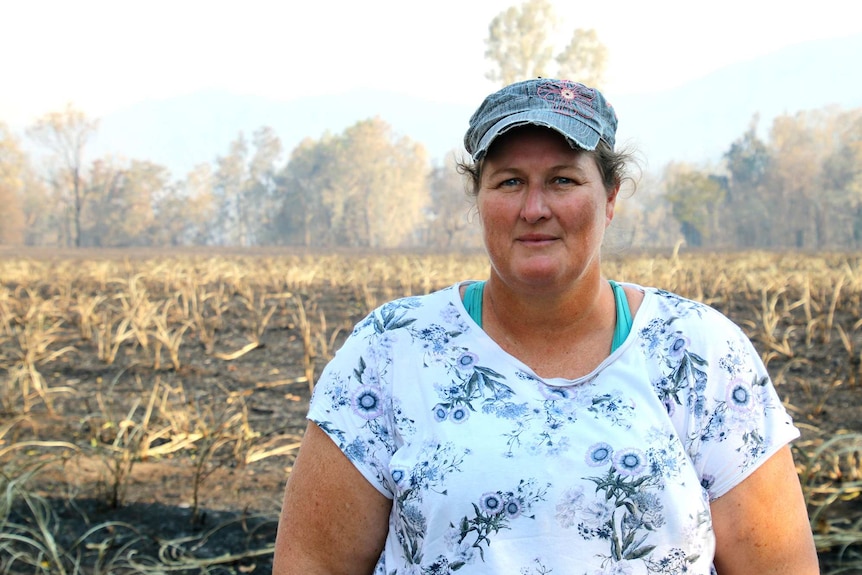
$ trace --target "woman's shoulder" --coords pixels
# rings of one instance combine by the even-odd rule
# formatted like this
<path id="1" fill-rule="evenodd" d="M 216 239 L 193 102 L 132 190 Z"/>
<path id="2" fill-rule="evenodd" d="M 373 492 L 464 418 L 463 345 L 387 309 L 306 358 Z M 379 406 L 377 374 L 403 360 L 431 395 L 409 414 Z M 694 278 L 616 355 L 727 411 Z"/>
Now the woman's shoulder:
<path id="1" fill-rule="evenodd" d="M 715 341 L 718 337 L 729 337 L 735 339 L 744 335 L 739 325 L 721 311 L 709 304 L 657 287 L 645 287 L 634 284 L 624 284 L 644 292 L 643 299 L 635 324 L 641 329 L 650 329 L 660 325 L 664 329 L 685 333 L 689 338 Z"/>
<path id="2" fill-rule="evenodd" d="M 407 296 L 391 300 L 375 308 L 355 326 L 353 333 L 356 334 L 370 330 L 380 333 L 387 331 L 394 331 L 426 324 L 444 321 L 455 322 L 463 313 L 463 308 L 460 303 L 457 283 L 427 294 Z"/>

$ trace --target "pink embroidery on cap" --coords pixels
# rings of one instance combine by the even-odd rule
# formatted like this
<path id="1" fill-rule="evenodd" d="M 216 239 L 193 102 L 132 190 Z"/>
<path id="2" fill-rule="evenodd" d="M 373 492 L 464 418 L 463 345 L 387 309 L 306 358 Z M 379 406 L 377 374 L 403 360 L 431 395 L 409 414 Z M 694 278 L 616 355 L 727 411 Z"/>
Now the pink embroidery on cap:
<path id="1" fill-rule="evenodd" d="M 552 103 L 554 111 L 571 116 L 578 115 L 587 118 L 594 118 L 593 102 L 596 94 L 594 90 L 579 83 L 568 81 L 554 82 L 548 81 L 537 85 L 537 95 L 547 101 Z"/>

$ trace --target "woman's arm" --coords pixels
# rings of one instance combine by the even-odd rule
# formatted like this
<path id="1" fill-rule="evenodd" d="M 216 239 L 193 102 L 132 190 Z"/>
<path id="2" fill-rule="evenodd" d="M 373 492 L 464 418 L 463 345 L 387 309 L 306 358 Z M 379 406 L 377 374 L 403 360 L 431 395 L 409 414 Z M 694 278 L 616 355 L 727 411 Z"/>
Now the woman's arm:
<path id="1" fill-rule="evenodd" d="M 757 574 L 808 575 L 819 574 L 818 560 L 804 500 L 789 446 L 785 446 L 765 462 L 744 481 L 711 503 L 712 518 L 716 541 L 715 566 L 719 575 Z"/>
<path id="2" fill-rule="evenodd" d="M 310 422 L 294 466 L 287 483 L 276 541 L 273 574 L 278 575 L 301 574 L 307 575 L 368 574 L 372 572 L 383 548 L 388 529 L 388 518 L 392 503 L 367 481 L 327 435 L 316 425 Z"/>

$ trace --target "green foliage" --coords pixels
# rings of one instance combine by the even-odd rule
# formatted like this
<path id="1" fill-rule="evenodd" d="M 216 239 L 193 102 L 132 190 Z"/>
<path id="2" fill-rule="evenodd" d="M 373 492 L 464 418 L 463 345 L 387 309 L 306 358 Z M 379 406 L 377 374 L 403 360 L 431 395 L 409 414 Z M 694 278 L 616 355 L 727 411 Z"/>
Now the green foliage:
<path id="1" fill-rule="evenodd" d="M 671 203 L 673 216 L 680 222 L 686 241 L 692 246 L 701 246 L 712 237 L 717 227 L 716 209 L 725 196 L 725 191 L 718 180 L 702 172 L 683 166 L 671 165 L 666 172 L 666 199 Z"/>
<path id="2" fill-rule="evenodd" d="M 724 155 L 728 170 L 733 181 L 736 186 L 754 189 L 763 182 L 769 167 L 769 151 L 765 142 L 760 139 L 756 133 L 758 117 L 754 116 L 746 132 L 738 139 L 732 143 L 730 148 Z"/>

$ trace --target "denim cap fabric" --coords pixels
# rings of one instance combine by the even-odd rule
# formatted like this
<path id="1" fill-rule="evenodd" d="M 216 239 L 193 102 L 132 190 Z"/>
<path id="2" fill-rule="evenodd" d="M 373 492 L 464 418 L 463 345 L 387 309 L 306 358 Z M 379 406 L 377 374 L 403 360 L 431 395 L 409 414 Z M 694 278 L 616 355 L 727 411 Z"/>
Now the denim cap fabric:
<path id="1" fill-rule="evenodd" d="M 469 127 L 464 138 L 464 146 L 474 161 L 480 161 L 496 137 L 515 127 L 530 124 L 548 127 L 562 134 L 573 148 L 595 150 L 601 138 L 613 149 L 617 124 L 617 118 L 613 108 L 599 91 L 574 81 L 540 78 L 512 84 L 487 97 L 470 119 Z"/>

